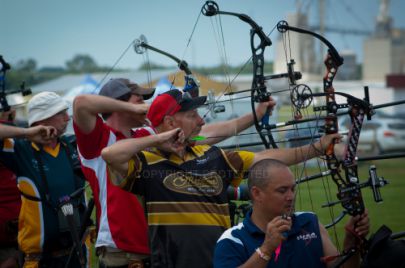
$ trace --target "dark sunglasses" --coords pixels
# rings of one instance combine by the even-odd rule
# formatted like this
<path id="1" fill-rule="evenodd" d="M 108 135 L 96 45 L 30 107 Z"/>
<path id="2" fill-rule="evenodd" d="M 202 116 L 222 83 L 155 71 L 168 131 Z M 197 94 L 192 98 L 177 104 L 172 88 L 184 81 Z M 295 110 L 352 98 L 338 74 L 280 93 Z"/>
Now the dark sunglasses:
<path id="1" fill-rule="evenodd" d="M 177 97 L 181 99 L 179 99 L 177 100 L 178 104 L 182 105 L 180 104 L 191 101 L 193 99 L 190 93 L 188 92 L 183 92 L 182 94 Z"/>

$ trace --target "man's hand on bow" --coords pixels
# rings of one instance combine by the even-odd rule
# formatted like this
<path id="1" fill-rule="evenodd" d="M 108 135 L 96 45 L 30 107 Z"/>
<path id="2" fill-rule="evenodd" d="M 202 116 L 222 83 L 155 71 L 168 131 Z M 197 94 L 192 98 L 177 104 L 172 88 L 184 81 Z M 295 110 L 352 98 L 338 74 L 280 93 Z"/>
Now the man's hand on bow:
<path id="1" fill-rule="evenodd" d="M 330 134 L 322 136 L 319 141 L 318 146 L 315 147 L 322 152 L 325 152 L 327 148 L 328 148 L 330 144 L 337 144 L 341 142 L 342 138 L 343 138 L 341 134 L 337 133 L 334 134 Z"/>
<path id="2" fill-rule="evenodd" d="M 271 97 L 269 97 L 269 101 L 264 102 L 260 102 L 256 108 L 256 114 L 259 120 L 265 115 L 268 110 L 271 113 L 268 115 L 271 115 L 274 108 L 276 104 L 276 101 Z"/>
<path id="3" fill-rule="evenodd" d="M 351 217 L 345 226 L 345 233 L 344 244 L 343 246 L 345 251 L 348 251 L 352 249 L 356 250 L 355 254 L 345 262 L 345 267 L 360 267 L 360 251 L 357 250 L 356 249 L 361 246 L 362 243 L 364 243 L 365 239 L 369 232 L 370 228 L 370 223 L 367 209 L 363 214 Z"/>
<path id="4" fill-rule="evenodd" d="M 369 234 L 370 228 L 370 220 L 368 216 L 368 212 L 366 208 L 363 214 L 354 216 L 352 216 L 345 226 L 345 247 L 346 249 L 346 246 L 354 246 L 357 241 L 364 238 Z M 347 242 L 349 244 L 347 245 L 346 244 Z"/>

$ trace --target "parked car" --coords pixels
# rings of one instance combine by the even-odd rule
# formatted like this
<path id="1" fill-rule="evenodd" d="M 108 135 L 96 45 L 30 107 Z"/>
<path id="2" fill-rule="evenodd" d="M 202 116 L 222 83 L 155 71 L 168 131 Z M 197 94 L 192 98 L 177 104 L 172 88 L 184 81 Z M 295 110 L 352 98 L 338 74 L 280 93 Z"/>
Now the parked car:
<path id="1" fill-rule="evenodd" d="M 400 151 L 405 151 L 405 119 L 383 117 L 378 116 L 369 121 L 365 118 L 361 129 L 358 147 L 358 155 L 364 154 L 375 155 L 387 152 Z M 340 131 L 348 131 L 351 125 L 350 117 L 344 117 L 339 121 Z"/>
<path id="2" fill-rule="evenodd" d="M 307 122 L 297 125 L 290 127 L 288 131 L 287 130 L 285 134 L 285 138 L 287 142 L 286 147 L 291 148 L 303 146 L 314 142 L 318 140 L 319 135 L 325 135 L 322 131 L 323 127 L 323 121 L 319 121 L 313 121 Z"/>

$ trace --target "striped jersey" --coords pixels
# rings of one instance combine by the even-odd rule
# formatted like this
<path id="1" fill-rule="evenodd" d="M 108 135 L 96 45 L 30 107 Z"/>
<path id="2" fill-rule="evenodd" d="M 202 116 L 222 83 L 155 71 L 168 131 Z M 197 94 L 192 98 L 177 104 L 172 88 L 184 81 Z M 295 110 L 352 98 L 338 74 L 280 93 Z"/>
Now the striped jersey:
<path id="1" fill-rule="evenodd" d="M 208 267 L 212 266 L 213 251 L 216 241 L 225 230 L 230 227 L 230 220 L 227 195 L 227 189 L 230 184 L 237 185 L 245 172 L 250 166 L 253 160 L 254 154 L 249 152 L 235 151 L 226 152 L 216 147 L 204 146 L 187 147 L 186 153 L 183 159 L 173 154 L 166 154 L 156 149 L 141 152 L 129 162 L 128 176 L 120 186 L 127 190 L 145 197 L 152 255 L 152 267 Z"/>

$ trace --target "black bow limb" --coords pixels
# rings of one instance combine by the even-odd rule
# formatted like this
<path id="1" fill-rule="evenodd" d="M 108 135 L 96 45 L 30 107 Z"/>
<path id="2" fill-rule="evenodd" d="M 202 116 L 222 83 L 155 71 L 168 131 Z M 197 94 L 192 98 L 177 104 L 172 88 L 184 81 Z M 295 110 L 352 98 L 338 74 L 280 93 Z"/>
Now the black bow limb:
<path id="1" fill-rule="evenodd" d="M 148 44 L 146 37 L 142 35 L 137 39 L 135 39 L 133 45 L 134 49 L 137 54 L 142 54 L 146 52 L 146 50 L 151 50 L 168 57 L 176 62 L 180 70 L 184 71 L 186 75 L 185 76 L 185 82 L 184 91 L 190 93 L 192 97 L 199 97 L 199 91 L 200 83 L 192 73 L 188 66 L 188 63 L 184 60 L 182 60 L 175 56 L 171 54 Z"/>
<path id="2" fill-rule="evenodd" d="M 253 70 L 253 76 L 251 90 L 251 101 L 252 111 L 254 118 L 254 123 L 257 131 L 265 147 L 268 148 L 272 147 L 277 149 L 277 145 L 274 139 L 269 126 L 269 116 L 271 111 L 267 110 L 265 114 L 259 122 L 255 109 L 255 102 L 266 102 L 270 100 L 270 94 L 267 90 L 266 82 L 266 78 L 264 75 L 264 54 L 265 48 L 272 45 L 270 38 L 265 34 L 260 26 L 247 15 L 232 12 L 220 11 L 217 3 L 213 1 L 206 1 L 201 10 L 201 13 L 206 16 L 225 15 L 235 16 L 241 20 L 247 23 L 251 26 L 250 35 L 250 42 L 252 54 Z"/>

